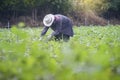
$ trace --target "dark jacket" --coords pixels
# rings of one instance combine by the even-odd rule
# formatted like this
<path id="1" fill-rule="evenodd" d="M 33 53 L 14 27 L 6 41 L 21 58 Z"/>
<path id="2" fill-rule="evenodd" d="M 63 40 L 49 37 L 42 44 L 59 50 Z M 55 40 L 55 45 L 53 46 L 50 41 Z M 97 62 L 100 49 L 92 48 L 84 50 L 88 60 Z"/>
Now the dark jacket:
<path id="1" fill-rule="evenodd" d="M 72 27 L 73 27 L 72 21 L 70 20 L 71 19 L 65 16 L 60 14 L 53 15 L 55 16 L 55 19 L 53 23 L 50 27 L 51 29 L 55 32 L 52 33 L 52 37 L 53 36 L 57 35 L 61 33 L 62 34 L 67 34 L 65 35 L 73 36 L 73 31 Z M 47 27 L 45 26 L 41 34 L 41 36 L 46 34 L 46 33 L 49 28 L 49 27 Z"/>

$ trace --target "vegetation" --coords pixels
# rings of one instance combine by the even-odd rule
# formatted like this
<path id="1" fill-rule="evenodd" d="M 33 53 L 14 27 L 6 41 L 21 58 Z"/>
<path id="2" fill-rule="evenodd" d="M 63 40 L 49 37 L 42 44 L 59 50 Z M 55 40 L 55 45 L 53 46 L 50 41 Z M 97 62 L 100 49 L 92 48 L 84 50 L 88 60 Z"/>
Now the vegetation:
<path id="1" fill-rule="evenodd" d="M 41 29 L 42 28 L 20 28 L 25 25 L 19 23 L 18 28 L 14 26 L 10 29 L 0 29 L 0 80 L 90 80 L 88 79 L 95 80 L 120 80 L 120 53 L 119 55 L 120 49 L 120 26 L 109 26 L 111 25 L 104 27 L 96 26 L 86 27 L 88 26 L 82 27 L 74 27 L 74 31 L 75 33 L 74 37 L 71 38 L 69 42 L 65 42 L 61 41 L 59 42 L 51 41 L 47 41 L 46 38 L 49 34 L 51 31 L 50 29 L 42 41 L 39 41 L 39 36 Z"/>
<path id="2" fill-rule="evenodd" d="M 9 17 L 14 16 L 12 17 L 21 16 L 28 15 L 32 15 L 33 18 L 35 16 L 36 17 L 39 12 L 40 14 L 38 15 L 40 15 L 47 12 L 58 13 L 65 13 L 70 9 L 69 7 L 70 5 L 69 0 L 1 0 L 0 3 L 0 11 L 1 11 L 0 15 L 2 18 L 4 14 L 8 16 Z"/>
<path id="3" fill-rule="evenodd" d="M 74 19 L 77 23 L 74 25 L 79 24 L 80 21 L 82 24 L 83 25 L 92 25 L 90 24 L 97 25 L 106 25 L 107 20 L 106 22 L 103 18 L 102 20 L 101 17 L 109 20 L 110 19 L 120 19 L 120 15 L 119 17 L 120 11 L 120 1 L 118 0 L 84 0 L 0 0 L 0 26 L 6 26 L 8 22 L 13 25 L 19 23 L 21 21 L 25 23 L 29 26 L 37 26 L 41 25 L 40 23 L 44 16 L 48 13 L 52 13 L 54 14 L 58 13 L 66 15 Z M 117 25 L 117 22 L 119 25 L 119 22 L 115 21 L 114 21 Z M 91 21 L 92 19 L 92 23 Z"/>

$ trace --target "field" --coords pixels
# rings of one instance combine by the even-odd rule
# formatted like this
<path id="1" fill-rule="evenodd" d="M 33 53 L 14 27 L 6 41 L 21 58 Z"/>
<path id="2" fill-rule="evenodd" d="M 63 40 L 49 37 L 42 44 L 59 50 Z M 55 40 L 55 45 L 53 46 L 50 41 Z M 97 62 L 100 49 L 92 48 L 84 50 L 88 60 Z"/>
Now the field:
<path id="1" fill-rule="evenodd" d="M 42 28 L 16 28 L 14 25 L 12 28 L 8 29 L 0 29 L 0 80 L 120 80 L 120 26 L 105 26 L 103 27 L 99 26 L 95 26 L 87 27 L 89 26 L 79 27 L 73 27 L 75 36 L 71 38 L 69 42 L 57 41 L 47 41 L 47 37 L 52 30 L 49 30 L 45 37 L 40 42 L 39 38 Z"/>

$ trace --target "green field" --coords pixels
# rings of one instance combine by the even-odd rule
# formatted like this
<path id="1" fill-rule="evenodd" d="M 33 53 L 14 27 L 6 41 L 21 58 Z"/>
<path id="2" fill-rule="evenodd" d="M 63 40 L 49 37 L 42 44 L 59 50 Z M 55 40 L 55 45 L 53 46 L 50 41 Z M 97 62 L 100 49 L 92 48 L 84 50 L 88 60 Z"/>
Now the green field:
<path id="1" fill-rule="evenodd" d="M 0 29 L 0 80 L 120 80 L 120 26 L 103 26 L 105 27 L 97 26 L 86 26 L 82 27 L 73 27 L 75 35 L 71 38 L 69 42 L 65 42 L 61 41 L 59 42 L 51 41 L 47 41 L 47 37 L 52 30 L 49 30 L 44 39 L 40 41 L 39 38 L 42 28 L 19 28 L 13 27 L 10 29 Z"/>

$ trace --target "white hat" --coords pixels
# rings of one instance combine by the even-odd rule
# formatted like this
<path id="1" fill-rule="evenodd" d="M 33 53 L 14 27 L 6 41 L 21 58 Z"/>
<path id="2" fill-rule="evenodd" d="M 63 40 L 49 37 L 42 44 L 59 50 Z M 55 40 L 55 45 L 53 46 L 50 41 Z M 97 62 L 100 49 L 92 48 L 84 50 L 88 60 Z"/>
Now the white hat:
<path id="1" fill-rule="evenodd" d="M 51 26 L 55 18 L 53 14 L 48 14 L 44 17 L 43 22 L 43 24 L 48 27 Z"/>

